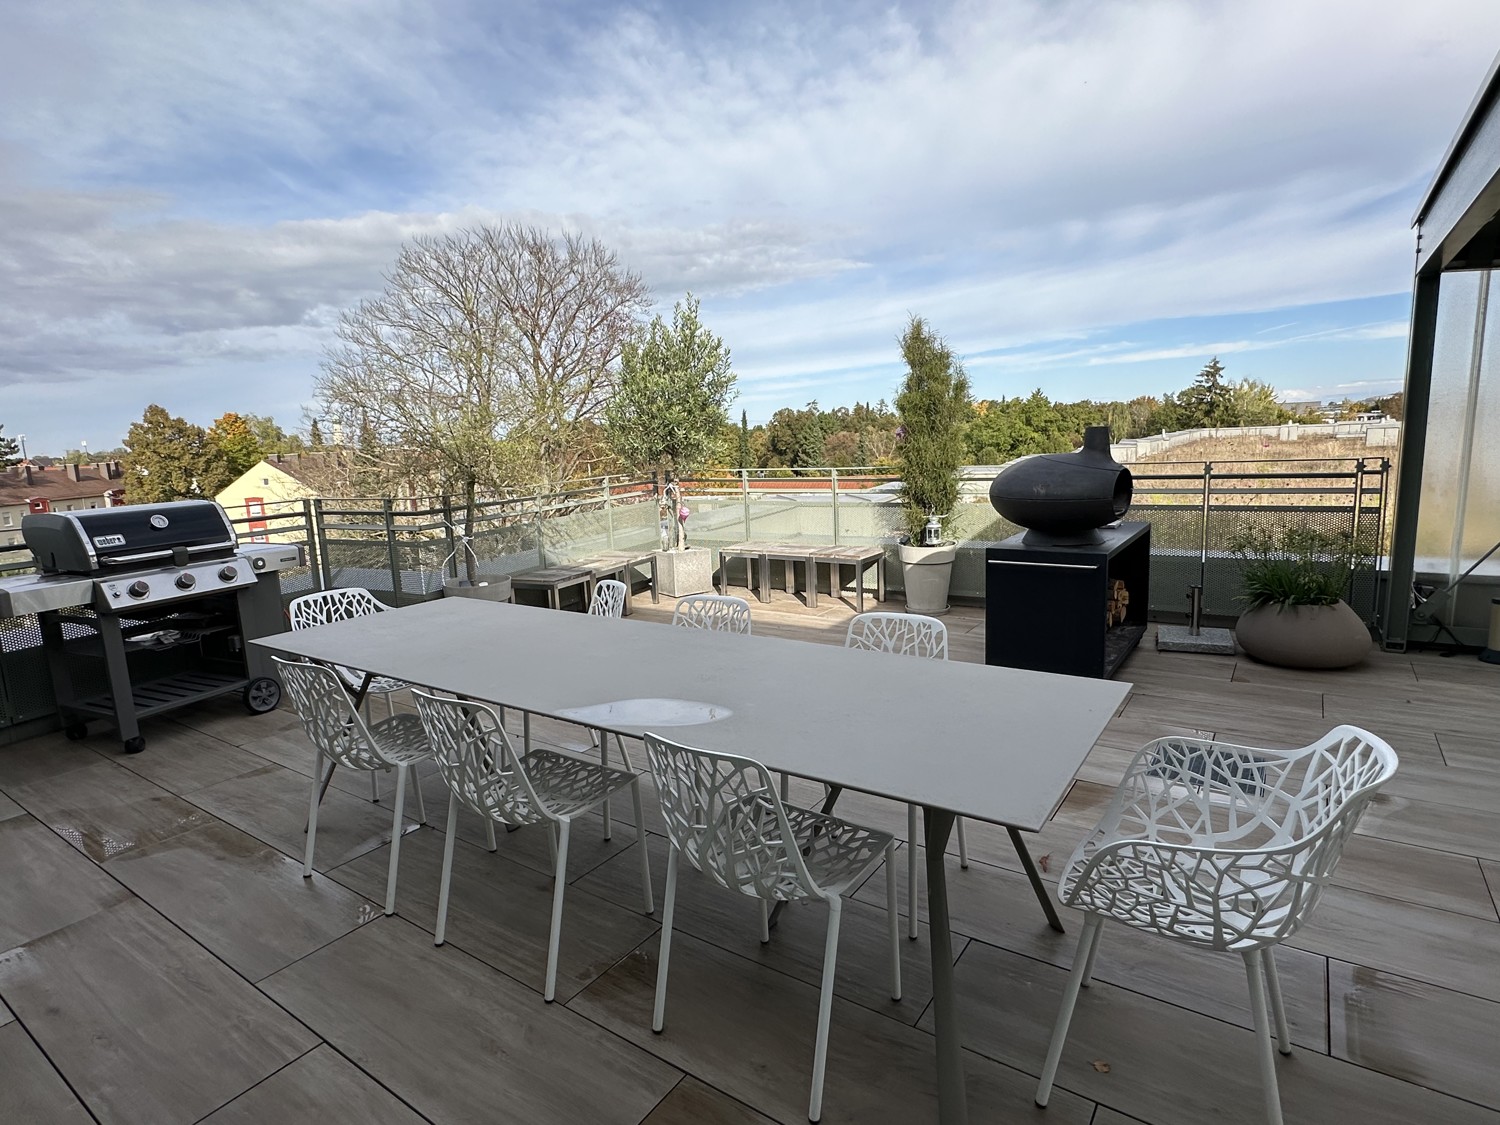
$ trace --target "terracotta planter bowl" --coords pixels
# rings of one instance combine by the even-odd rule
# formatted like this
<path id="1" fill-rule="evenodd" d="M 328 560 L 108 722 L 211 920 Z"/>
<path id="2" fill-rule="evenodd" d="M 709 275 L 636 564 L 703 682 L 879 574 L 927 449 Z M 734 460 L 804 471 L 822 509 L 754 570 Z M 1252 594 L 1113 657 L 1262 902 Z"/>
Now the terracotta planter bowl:
<path id="1" fill-rule="evenodd" d="M 1333 669 L 1349 667 L 1362 661 L 1368 655 L 1372 642 L 1368 628 L 1350 606 L 1340 601 L 1330 606 L 1263 605 L 1249 610 L 1240 616 L 1234 632 L 1242 650 L 1255 659 L 1283 667 L 1309 669 Z"/>

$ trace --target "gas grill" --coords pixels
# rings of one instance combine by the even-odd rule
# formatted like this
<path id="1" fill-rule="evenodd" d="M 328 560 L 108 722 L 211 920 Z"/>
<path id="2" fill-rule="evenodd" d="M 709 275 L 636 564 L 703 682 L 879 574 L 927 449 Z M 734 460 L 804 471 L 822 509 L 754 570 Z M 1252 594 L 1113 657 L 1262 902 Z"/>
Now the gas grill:
<path id="1" fill-rule="evenodd" d="M 252 714 L 276 708 L 282 692 L 265 659 L 245 642 L 284 629 L 278 572 L 303 564 L 298 545 L 240 545 L 223 507 L 211 501 L 183 501 L 24 516 L 22 533 L 39 573 L 0 582 L 0 617 L 36 614 L 58 707 L 68 738 L 84 738 L 90 718 L 111 718 L 127 753 L 143 750 L 139 719 L 237 691 Z"/>

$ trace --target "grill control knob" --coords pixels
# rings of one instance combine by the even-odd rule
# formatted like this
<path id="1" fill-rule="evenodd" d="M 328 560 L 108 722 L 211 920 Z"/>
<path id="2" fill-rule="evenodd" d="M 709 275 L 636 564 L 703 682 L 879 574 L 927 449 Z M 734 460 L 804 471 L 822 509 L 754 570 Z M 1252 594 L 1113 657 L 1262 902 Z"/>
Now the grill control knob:
<path id="1" fill-rule="evenodd" d="M 238 572 L 234 566 L 224 566 L 218 573 L 218 577 L 225 582 L 234 581 L 237 577 Z"/>
<path id="2" fill-rule="evenodd" d="M 127 589 L 128 595 L 134 598 L 145 598 L 150 592 L 150 588 L 147 582 L 143 580 L 137 580 L 130 585 Z"/>
<path id="3" fill-rule="evenodd" d="M 195 586 L 196 580 L 193 574 L 189 573 L 184 573 L 179 575 L 175 581 L 175 585 L 180 589 L 185 590 L 190 590 Z"/>

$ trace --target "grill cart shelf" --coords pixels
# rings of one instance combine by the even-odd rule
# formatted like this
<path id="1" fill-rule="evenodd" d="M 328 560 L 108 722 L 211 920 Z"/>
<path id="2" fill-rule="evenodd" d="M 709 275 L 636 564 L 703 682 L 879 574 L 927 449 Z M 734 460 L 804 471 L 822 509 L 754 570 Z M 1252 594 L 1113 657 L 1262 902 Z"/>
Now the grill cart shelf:
<path id="1" fill-rule="evenodd" d="M 261 615 L 254 603 L 261 601 L 259 583 L 239 592 L 199 596 L 186 606 L 167 604 L 154 613 L 128 617 L 73 608 L 37 614 L 57 703 L 68 738 L 83 739 L 90 719 L 104 718 L 113 721 L 127 753 L 145 748 L 138 724 L 142 719 L 220 696 L 239 693 L 252 714 L 273 710 L 281 700 L 278 681 L 265 675 L 258 655 L 248 652 L 242 622 L 247 611 L 252 621 Z M 279 617 L 279 585 L 274 575 L 267 576 L 272 611 Z"/>

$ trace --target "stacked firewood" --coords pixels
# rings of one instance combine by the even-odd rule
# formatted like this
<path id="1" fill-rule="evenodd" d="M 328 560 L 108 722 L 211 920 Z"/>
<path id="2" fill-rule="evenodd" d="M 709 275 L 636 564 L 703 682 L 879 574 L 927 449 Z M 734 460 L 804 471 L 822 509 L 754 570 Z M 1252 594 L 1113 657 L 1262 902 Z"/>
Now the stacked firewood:
<path id="1" fill-rule="evenodd" d="M 1124 623 L 1126 618 L 1130 595 L 1124 582 L 1118 579 L 1113 579 L 1110 584 L 1106 608 L 1107 627 L 1112 627 Z"/>

